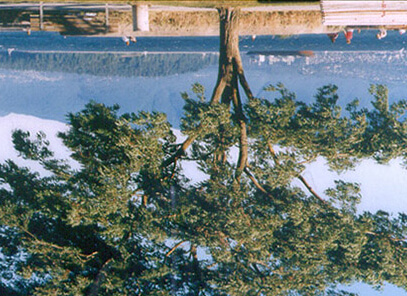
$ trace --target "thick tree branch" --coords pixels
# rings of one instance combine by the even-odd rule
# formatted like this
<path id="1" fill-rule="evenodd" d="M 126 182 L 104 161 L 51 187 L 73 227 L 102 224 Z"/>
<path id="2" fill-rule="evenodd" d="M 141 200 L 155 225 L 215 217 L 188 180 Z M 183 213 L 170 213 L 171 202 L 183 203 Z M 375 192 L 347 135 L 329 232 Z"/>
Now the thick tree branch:
<path id="1" fill-rule="evenodd" d="M 104 280 L 105 280 L 107 271 L 109 267 L 110 263 L 113 259 L 112 257 L 105 262 L 99 270 L 98 273 L 95 278 L 94 282 L 92 283 L 88 293 L 87 292 L 87 296 L 97 296 L 99 293 L 100 288 Z"/>
<path id="2" fill-rule="evenodd" d="M 239 81 L 243 88 L 248 99 L 251 100 L 254 98 L 254 97 L 251 90 L 249 85 L 245 77 L 242 63 L 241 59 L 240 54 L 235 58 L 235 62 L 237 69 Z"/>
<path id="3" fill-rule="evenodd" d="M 237 78 L 236 77 L 234 83 L 233 104 L 234 106 L 236 119 L 239 125 L 240 130 L 239 143 L 239 156 L 236 171 L 236 179 L 239 180 L 240 176 L 245 168 L 247 164 L 248 156 L 248 142 L 247 129 L 246 122 L 247 120 L 243 112 L 243 108 L 238 88 Z"/>
<path id="4" fill-rule="evenodd" d="M 221 76 L 221 73 L 219 73 L 218 81 L 217 82 L 214 89 L 211 99 L 211 103 L 219 103 L 223 93 L 227 84 L 225 77 Z"/>
<path id="5" fill-rule="evenodd" d="M 189 147 L 194 141 L 197 137 L 198 136 L 189 136 L 181 145 L 179 149 L 169 158 L 165 160 L 162 164 L 162 167 L 166 167 L 171 164 L 184 155 Z"/>

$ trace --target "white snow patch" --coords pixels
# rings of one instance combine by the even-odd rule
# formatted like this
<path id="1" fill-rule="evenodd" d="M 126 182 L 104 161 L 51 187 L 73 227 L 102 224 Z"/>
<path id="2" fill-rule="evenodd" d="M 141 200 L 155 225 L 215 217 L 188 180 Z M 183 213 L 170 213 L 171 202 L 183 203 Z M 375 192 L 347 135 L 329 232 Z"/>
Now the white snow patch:
<path id="1" fill-rule="evenodd" d="M 11 159 L 19 165 L 28 166 L 34 170 L 41 172 L 43 171 L 41 166 L 37 162 L 25 160 L 18 156 L 18 154 L 14 148 L 12 141 L 12 135 L 13 131 L 20 129 L 24 131 L 29 131 L 31 136 L 35 137 L 37 133 L 41 131 L 45 133 L 46 139 L 50 142 L 49 149 L 55 153 L 55 158 L 60 159 L 69 159 L 70 155 L 70 151 L 62 144 L 62 140 L 57 137 L 57 133 L 65 131 L 68 129 L 68 125 L 57 121 L 41 119 L 33 116 L 11 113 L 0 118 L 0 137 L 1 141 L 0 150 L 0 162 L 3 162 L 8 159 Z"/>
<path id="2" fill-rule="evenodd" d="M 379 210 L 383 210 L 395 214 L 399 212 L 403 212 L 407 213 L 407 186 L 404 185 L 407 183 L 407 170 L 401 166 L 402 159 L 395 159 L 384 165 L 377 164 L 374 160 L 368 159 L 363 161 L 353 169 L 340 174 L 330 171 L 324 159 L 320 158 L 308 166 L 303 174 L 303 176 L 315 191 L 322 196 L 324 196 L 323 192 L 328 188 L 334 188 L 334 180 L 343 180 L 347 182 L 352 182 L 360 184 L 362 198 L 357 210 L 375 212 Z"/>

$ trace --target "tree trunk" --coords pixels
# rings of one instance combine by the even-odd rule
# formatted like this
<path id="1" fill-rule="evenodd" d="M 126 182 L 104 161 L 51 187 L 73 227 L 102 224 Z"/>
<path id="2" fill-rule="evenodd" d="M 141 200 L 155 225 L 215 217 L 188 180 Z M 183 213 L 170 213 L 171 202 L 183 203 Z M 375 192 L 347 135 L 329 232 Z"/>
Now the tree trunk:
<path id="1" fill-rule="evenodd" d="M 110 258 L 103 264 L 99 271 L 90 287 L 89 291 L 86 294 L 86 296 L 96 296 L 99 294 L 99 290 L 102 284 L 105 279 L 107 270 L 108 270 L 110 262 L 112 261 L 112 258 Z"/>
<path id="2" fill-rule="evenodd" d="M 232 89 L 236 87 L 235 82 L 237 77 L 237 73 L 234 64 L 236 56 L 240 57 L 239 46 L 239 23 L 238 21 L 239 9 L 225 8 L 220 8 L 219 10 L 220 24 L 220 49 L 218 77 L 212 96 L 211 101 L 213 103 L 217 103 L 221 101 L 226 104 L 230 104 L 232 97 Z"/>
<path id="3" fill-rule="evenodd" d="M 240 82 L 249 100 L 253 98 L 252 93 L 244 75 L 239 48 L 239 19 L 240 9 L 236 8 L 218 8 L 220 20 L 220 36 L 219 61 L 218 78 L 211 97 L 211 104 L 216 104 L 221 103 L 229 106 L 233 105 L 234 109 L 234 119 L 240 130 L 239 145 L 239 157 L 236 169 L 236 180 L 239 181 L 240 176 L 246 167 L 248 158 L 248 147 L 246 119 L 243 110 L 243 106 L 239 92 L 239 82 Z M 196 137 L 190 137 L 185 141 L 174 155 L 163 163 L 164 167 L 174 162 L 184 154 L 186 150 L 193 142 L 197 138 Z M 227 157 L 221 146 L 220 149 L 214 153 L 214 162 L 221 162 Z M 222 135 L 220 135 L 220 143 L 222 143 Z"/>

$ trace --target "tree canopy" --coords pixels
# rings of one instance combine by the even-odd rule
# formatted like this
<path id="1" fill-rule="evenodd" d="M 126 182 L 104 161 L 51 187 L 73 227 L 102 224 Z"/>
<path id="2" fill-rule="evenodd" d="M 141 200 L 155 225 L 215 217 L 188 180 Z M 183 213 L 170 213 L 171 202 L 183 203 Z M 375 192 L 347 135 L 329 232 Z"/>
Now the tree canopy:
<path id="1" fill-rule="evenodd" d="M 317 89 L 314 102 L 309 104 L 298 101 L 294 94 L 280 85 L 267 87 L 271 94 L 269 99 L 254 98 L 246 80 L 238 51 L 238 10 L 220 8 L 221 32 L 219 76 L 211 98 L 207 99 L 203 87 L 195 83 L 192 93 L 182 93 L 185 103 L 181 131 L 187 138 L 179 144 L 164 114 L 143 112 L 119 114 L 119 106 L 106 106 L 91 101 L 82 111 L 68 116 L 69 130 L 60 134 L 64 144 L 72 151 L 72 161 L 55 159 L 44 134 L 33 135 L 19 130 L 13 133 L 13 142 L 21 157 L 38 162 L 43 166 L 45 172 L 37 173 L 10 160 L 0 165 L 0 222 L 8 239 L 5 244 L 18 248 L 3 249 L 11 257 L 23 249 L 27 255 L 26 261 L 18 265 L 19 271 L 28 278 L 41 279 L 20 289 L 21 293 L 37 295 L 350 295 L 338 289 L 336 285 L 360 281 L 376 286 L 388 282 L 407 290 L 407 215 L 392 216 L 383 211 L 358 213 L 356 207 L 361 198 L 359 185 L 339 180 L 323 193 L 314 191 L 303 176 L 306 165 L 323 157 L 331 169 L 339 172 L 350 169 L 363 159 L 372 158 L 381 164 L 396 158 L 407 160 L 407 124 L 404 113 L 407 109 L 406 100 L 389 104 L 387 88 L 380 85 L 371 87 L 372 109 L 359 108 L 357 101 L 351 102 L 343 113 L 338 103 L 337 86 L 330 85 Z M 208 178 L 194 183 L 194 176 L 182 168 L 186 161 L 193 161 Z M 248 100 L 241 100 L 239 84 L 243 87 Z"/>

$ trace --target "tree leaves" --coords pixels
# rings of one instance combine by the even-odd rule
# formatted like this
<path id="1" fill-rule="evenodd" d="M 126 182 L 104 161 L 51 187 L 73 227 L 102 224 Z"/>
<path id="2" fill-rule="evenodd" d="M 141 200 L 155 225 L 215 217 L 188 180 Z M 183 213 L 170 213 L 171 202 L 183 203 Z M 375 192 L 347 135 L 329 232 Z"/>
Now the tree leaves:
<path id="1" fill-rule="evenodd" d="M 50 172 L 46 177 L 8 161 L 0 166 L 1 223 L 16 230 L 8 237 L 19 237 L 29 255 L 25 272 L 43 276 L 35 291 L 38 296 L 53 293 L 61 295 L 90 294 L 97 290 L 100 295 L 123 294 L 135 295 L 164 294 L 240 295 L 244 290 L 246 294 L 301 295 L 333 295 L 335 284 L 360 281 L 379 286 L 385 281 L 404 287 L 405 280 L 407 220 L 404 214 L 394 218 L 385 212 L 357 214 L 356 207 L 361 197 L 358 185 L 337 180 L 335 188 L 325 190 L 329 200 L 314 199 L 316 193 L 292 185 L 295 178 L 306 181 L 301 175 L 306 164 L 324 156 L 331 168 L 342 171 L 364 158 L 377 157 L 386 141 L 392 143 L 386 151 L 386 158 L 379 157 L 379 161 L 404 155 L 406 146 L 398 146 L 401 138 L 382 131 L 394 127 L 401 136 L 405 123 L 402 116 L 404 104 L 400 102 L 388 106 L 386 90 L 378 86 L 373 110 L 358 109 L 356 101 L 347 107 L 348 115 L 343 115 L 337 104 L 336 86 L 328 86 L 318 90 L 315 102 L 308 105 L 296 101 L 295 95 L 282 88 L 278 88 L 281 97 L 273 101 L 250 99 L 245 107 L 248 123 L 250 153 L 248 165 L 252 179 L 244 175 L 236 184 L 233 151 L 239 142 L 239 131 L 227 106 L 207 104 L 202 98 L 204 90 L 195 84 L 198 101 L 186 97 L 186 115 L 183 127 L 186 133 L 196 134 L 195 143 L 185 157 L 198 160 L 208 179 L 196 184 L 189 184 L 179 163 L 163 166 L 163 162 L 176 152 L 175 138 L 163 114 L 146 112 L 118 115 L 119 108 L 90 103 L 83 111 L 70 115 L 70 130 L 60 135 L 80 166 L 74 170 L 65 162 L 54 159 L 43 134 L 32 140 L 28 133 L 21 131 L 14 132 L 14 143 L 22 156 L 42 163 Z M 10 252 L 15 252 L 19 242 L 11 239 Z M 182 245 L 175 247 L 167 243 L 171 240 L 182 241 Z M 196 251 L 205 249 L 205 256 Z M 338 295 L 347 295 L 342 290 Z"/>

